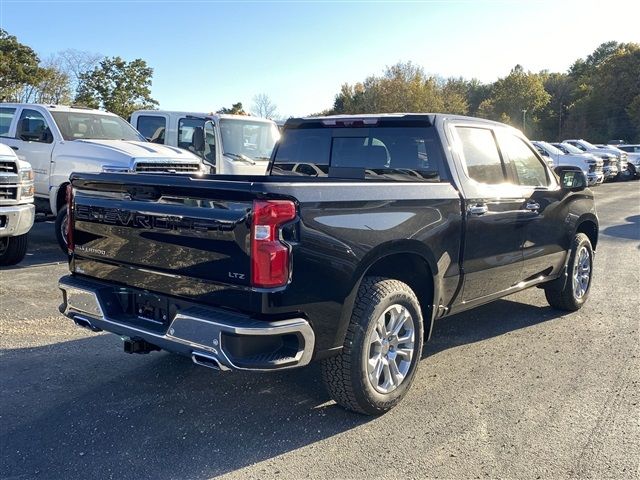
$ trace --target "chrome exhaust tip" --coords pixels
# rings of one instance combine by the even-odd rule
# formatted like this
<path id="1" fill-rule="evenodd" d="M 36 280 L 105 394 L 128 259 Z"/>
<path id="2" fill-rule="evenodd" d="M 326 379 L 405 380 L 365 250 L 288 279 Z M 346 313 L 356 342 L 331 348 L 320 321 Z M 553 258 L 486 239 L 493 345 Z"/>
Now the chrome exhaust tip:
<path id="1" fill-rule="evenodd" d="M 76 315 L 73 319 L 74 323 L 79 326 L 83 328 L 85 328 L 92 331 L 93 332 L 100 332 L 103 330 L 99 328 L 94 326 L 88 319 Z"/>
<path id="2" fill-rule="evenodd" d="M 225 366 L 215 357 L 207 354 L 196 352 L 192 352 L 191 358 L 194 364 L 205 367 L 220 371 L 227 371 L 230 369 Z"/>

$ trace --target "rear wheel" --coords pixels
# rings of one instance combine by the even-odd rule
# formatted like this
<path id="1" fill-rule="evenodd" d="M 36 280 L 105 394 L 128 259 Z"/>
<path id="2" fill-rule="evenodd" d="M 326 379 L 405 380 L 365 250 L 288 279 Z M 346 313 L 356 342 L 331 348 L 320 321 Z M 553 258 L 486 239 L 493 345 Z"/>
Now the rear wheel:
<path id="1" fill-rule="evenodd" d="M 337 356 L 326 359 L 322 362 L 323 379 L 330 394 L 337 403 L 350 410 L 370 415 L 379 415 L 389 410 L 401 401 L 413 382 L 423 345 L 423 321 L 418 300 L 409 286 L 400 281 L 378 277 L 365 277 L 359 289 L 342 352 Z"/>
<path id="2" fill-rule="evenodd" d="M 55 227 L 56 237 L 59 245 L 62 250 L 65 254 L 68 254 L 67 236 L 68 230 L 68 222 L 67 205 L 65 205 L 58 211 L 55 222 Z"/>
<path id="3" fill-rule="evenodd" d="M 0 265 L 5 266 L 15 265 L 23 260 L 26 254 L 28 245 L 28 234 L 24 234 L 16 236 L 0 238 Z"/>
<path id="4" fill-rule="evenodd" d="M 588 298 L 593 275 L 593 251 L 591 243 L 586 234 L 579 233 L 574 237 L 568 265 L 568 277 L 562 286 L 559 282 L 551 282 L 545 289 L 545 295 L 548 302 L 552 307 L 562 310 L 569 311 L 575 311 L 581 308 Z"/>

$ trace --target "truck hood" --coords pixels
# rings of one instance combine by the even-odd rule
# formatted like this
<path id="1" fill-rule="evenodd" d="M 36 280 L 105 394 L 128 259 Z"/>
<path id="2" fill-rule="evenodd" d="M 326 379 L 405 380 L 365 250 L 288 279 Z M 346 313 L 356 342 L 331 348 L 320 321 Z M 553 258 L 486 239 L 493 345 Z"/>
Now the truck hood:
<path id="1" fill-rule="evenodd" d="M 147 142 L 137 141 L 109 140 L 76 140 L 72 143 L 76 143 L 84 144 L 88 147 L 92 147 L 103 151 L 103 154 L 97 156 L 110 158 L 125 157 L 128 159 L 134 158 L 157 159 L 170 159 L 178 161 L 182 160 L 191 162 L 196 161 L 200 162 L 200 159 L 190 152 L 174 147 Z"/>

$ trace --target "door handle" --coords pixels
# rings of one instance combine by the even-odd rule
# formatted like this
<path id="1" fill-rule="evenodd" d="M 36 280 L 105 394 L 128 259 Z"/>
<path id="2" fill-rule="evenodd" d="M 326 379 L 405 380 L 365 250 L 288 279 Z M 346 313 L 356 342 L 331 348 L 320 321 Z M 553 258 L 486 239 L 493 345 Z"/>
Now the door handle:
<path id="1" fill-rule="evenodd" d="M 528 201 L 525 206 L 525 209 L 529 211 L 536 211 L 540 209 L 540 205 L 537 202 L 533 201 Z"/>
<path id="2" fill-rule="evenodd" d="M 11 147 L 13 150 L 18 151 L 19 149 L 19 147 L 15 146 L 11 146 Z"/>
<path id="3" fill-rule="evenodd" d="M 470 215 L 479 216 L 484 214 L 488 212 L 488 208 L 486 204 L 473 204 L 475 205 L 470 205 L 468 208 L 468 212 Z"/>

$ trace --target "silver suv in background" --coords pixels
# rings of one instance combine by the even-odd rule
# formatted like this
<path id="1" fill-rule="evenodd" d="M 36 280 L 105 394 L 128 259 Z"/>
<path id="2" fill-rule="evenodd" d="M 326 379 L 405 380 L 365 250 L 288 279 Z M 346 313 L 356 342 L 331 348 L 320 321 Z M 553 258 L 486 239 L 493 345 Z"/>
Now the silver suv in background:
<path id="1" fill-rule="evenodd" d="M 18 264 L 26 255 L 28 243 L 28 233 L 32 226 L 35 218 L 33 171 L 29 163 L 19 160 L 13 150 L 7 146 L 0 143 L 0 265 L 4 266 Z"/>

